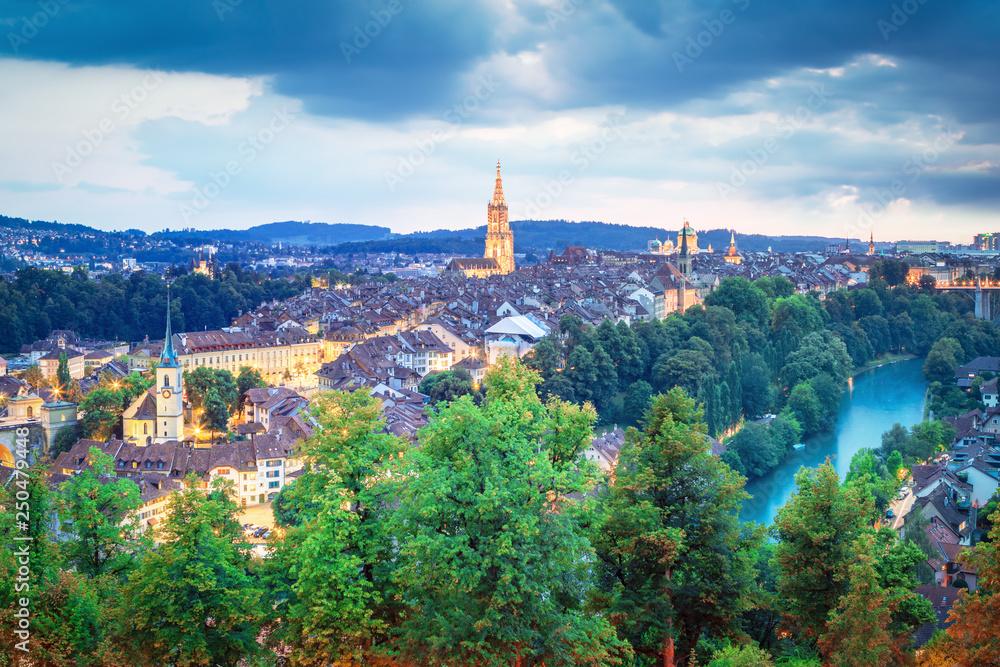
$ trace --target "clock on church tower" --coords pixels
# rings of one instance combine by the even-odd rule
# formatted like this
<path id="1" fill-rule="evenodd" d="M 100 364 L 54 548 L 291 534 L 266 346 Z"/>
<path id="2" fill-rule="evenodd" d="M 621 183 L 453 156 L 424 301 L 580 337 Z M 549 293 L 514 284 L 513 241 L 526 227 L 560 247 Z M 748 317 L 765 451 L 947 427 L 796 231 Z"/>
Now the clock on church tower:
<path id="1" fill-rule="evenodd" d="M 166 335 L 160 363 L 156 366 L 156 383 L 154 388 L 156 393 L 156 421 L 154 442 L 163 442 L 182 439 L 184 434 L 183 403 L 183 370 L 178 360 L 173 344 L 170 317 L 170 299 L 168 285 Z"/>

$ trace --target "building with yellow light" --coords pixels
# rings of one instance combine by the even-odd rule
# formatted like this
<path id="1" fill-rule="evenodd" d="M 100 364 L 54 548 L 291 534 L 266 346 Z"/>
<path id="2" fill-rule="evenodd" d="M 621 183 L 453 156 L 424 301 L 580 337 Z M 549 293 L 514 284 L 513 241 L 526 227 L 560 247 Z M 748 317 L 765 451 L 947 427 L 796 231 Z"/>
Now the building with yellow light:
<path id="1" fill-rule="evenodd" d="M 486 278 L 492 275 L 504 275 L 513 272 L 515 267 L 512 232 L 509 225 L 508 210 L 504 197 L 500 172 L 500 164 L 498 160 L 494 194 L 488 206 L 488 216 L 484 258 L 455 258 L 450 261 L 443 274 L 447 276 L 474 278 Z"/>

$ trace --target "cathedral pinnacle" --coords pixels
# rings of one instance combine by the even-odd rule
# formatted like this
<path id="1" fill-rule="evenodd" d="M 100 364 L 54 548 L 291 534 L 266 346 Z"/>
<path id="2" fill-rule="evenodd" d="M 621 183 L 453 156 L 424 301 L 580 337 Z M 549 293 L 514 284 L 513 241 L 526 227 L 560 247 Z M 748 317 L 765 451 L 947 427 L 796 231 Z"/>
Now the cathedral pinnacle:
<path id="1" fill-rule="evenodd" d="M 497 173 L 493 198 L 492 203 L 494 206 L 503 205 L 505 204 L 500 173 L 500 162 L 498 159 L 497 166 Z"/>

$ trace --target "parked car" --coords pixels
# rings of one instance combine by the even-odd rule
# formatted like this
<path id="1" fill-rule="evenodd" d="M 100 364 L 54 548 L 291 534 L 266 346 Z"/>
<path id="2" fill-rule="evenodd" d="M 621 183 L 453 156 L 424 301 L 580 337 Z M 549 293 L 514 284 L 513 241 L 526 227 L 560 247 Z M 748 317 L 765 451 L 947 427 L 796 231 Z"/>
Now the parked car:
<path id="1" fill-rule="evenodd" d="M 262 536 L 263 539 L 269 539 L 269 538 L 271 535 L 271 531 L 269 530 L 267 531 L 265 531 Z"/>
<path id="2" fill-rule="evenodd" d="M 892 509 L 891 508 L 886 511 L 886 519 L 890 519 L 894 517 L 894 513 Z"/>

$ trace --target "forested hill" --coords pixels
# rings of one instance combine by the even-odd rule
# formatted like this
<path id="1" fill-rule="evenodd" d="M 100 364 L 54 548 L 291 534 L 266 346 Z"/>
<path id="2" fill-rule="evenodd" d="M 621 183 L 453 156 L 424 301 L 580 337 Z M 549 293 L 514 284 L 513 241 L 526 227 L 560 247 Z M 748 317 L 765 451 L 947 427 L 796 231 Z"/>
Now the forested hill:
<path id="1" fill-rule="evenodd" d="M 290 221 L 268 223 L 244 229 L 218 229 L 200 230 L 191 228 L 159 231 L 149 235 L 137 229 L 109 232 L 82 225 L 0 216 L 0 228 L 38 230 L 82 237 L 73 245 L 73 239 L 60 239 L 59 247 L 76 253 L 111 251 L 128 247 L 127 240 L 148 237 L 169 239 L 176 243 L 193 244 L 215 241 L 331 247 L 338 252 L 400 252 L 408 255 L 417 252 L 465 252 L 455 243 L 459 240 L 480 242 L 486 235 L 486 226 L 456 230 L 441 229 L 427 232 L 399 234 L 384 226 L 358 224 Z M 560 251 L 568 246 L 585 246 L 590 248 L 623 251 L 645 250 L 649 241 L 655 238 L 676 242 L 679 225 L 673 224 L 663 227 L 640 227 L 596 221 L 577 222 L 564 220 L 517 220 L 510 223 L 519 252 L 531 249 Z M 772 236 L 736 233 L 736 240 L 740 250 L 751 251 L 806 252 L 822 251 L 828 243 L 843 243 L 843 239 L 814 236 Z M 730 240 L 730 229 L 698 230 L 698 245 L 705 250 L 711 244 L 715 250 L 726 250 Z M 378 250 L 359 247 L 337 248 L 339 244 L 376 242 Z M 429 242 L 449 239 L 445 246 Z M 852 244 L 863 245 L 860 239 L 851 239 Z M 451 246 L 456 250 L 440 250 Z"/>
<path id="2" fill-rule="evenodd" d="M 186 236 L 197 235 L 219 240 L 248 240 L 273 244 L 312 246 L 378 240 L 392 236 L 391 230 L 386 227 L 370 225 L 339 223 L 285 221 L 254 226 L 243 230 L 226 229 L 206 230 L 202 231 L 188 230 L 161 232 L 163 236 Z"/>
<path id="3" fill-rule="evenodd" d="M 509 222 L 517 245 L 524 247 L 561 250 L 568 246 L 585 246 L 590 248 L 623 251 L 634 251 L 645 250 L 649 241 L 655 238 L 676 242 L 679 224 L 664 228 L 634 226 L 594 221 L 577 222 L 562 220 L 516 220 Z M 818 236 L 772 236 L 736 233 L 736 242 L 742 251 L 763 251 L 770 247 L 773 251 L 788 252 L 822 251 L 828 243 L 841 243 L 845 240 Z M 486 233 L 486 226 L 457 230 L 439 230 L 409 234 L 402 238 L 436 238 L 449 237 L 484 238 Z M 730 229 L 713 229 L 706 231 L 698 231 L 698 246 L 706 250 L 710 243 L 716 251 L 728 248 L 730 240 Z M 850 239 L 860 247 L 860 240 Z"/>
<path id="4" fill-rule="evenodd" d="M 152 339 L 162 339 L 166 321 L 166 284 L 158 275 L 135 273 L 128 279 L 112 274 L 97 280 L 87 279 L 81 271 L 70 276 L 60 272 L 26 268 L 18 271 L 14 281 L 0 280 L 0 353 L 18 352 L 21 345 L 45 338 L 54 329 L 71 329 L 83 337 L 137 341 L 148 335 Z M 172 284 L 173 309 L 172 326 L 174 331 L 190 331 L 226 327 L 242 311 L 247 312 L 272 299 L 284 299 L 300 293 L 307 286 L 303 280 L 271 280 L 249 272 L 227 271 L 221 280 L 212 280 L 203 275 L 191 274 L 178 277 Z"/>

